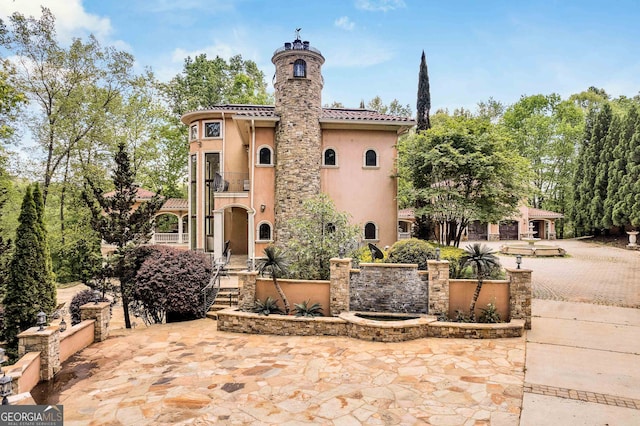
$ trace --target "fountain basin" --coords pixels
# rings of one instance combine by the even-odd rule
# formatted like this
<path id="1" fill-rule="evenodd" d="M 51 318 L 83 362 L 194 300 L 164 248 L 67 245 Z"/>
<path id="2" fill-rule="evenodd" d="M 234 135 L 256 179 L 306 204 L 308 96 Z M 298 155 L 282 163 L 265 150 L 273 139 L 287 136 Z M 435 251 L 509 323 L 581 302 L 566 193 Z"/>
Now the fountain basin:
<path id="1" fill-rule="evenodd" d="M 526 243 L 528 244 L 518 243 L 517 243 L 503 245 L 500 249 L 501 253 L 505 254 L 529 256 L 541 257 L 558 256 L 562 256 L 566 254 L 566 251 L 562 248 L 554 245 L 536 244 Z"/>
<path id="2" fill-rule="evenodd" d="M 346 328 L 347 336 L 363 340 L 383 342 L 396 342 L 416 339 L 426 337 L 428 325 L 436 321 L 436 317 L 432 316 L 413 314 L 382 312 L 343 312 L 338 317 L 346 321 Z"/>

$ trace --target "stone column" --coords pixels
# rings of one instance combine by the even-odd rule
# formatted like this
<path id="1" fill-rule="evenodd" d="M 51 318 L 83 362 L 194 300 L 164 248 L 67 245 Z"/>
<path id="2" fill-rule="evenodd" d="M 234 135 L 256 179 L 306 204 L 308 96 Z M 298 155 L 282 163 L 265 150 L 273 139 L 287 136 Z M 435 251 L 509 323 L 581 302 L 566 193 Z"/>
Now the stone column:
<path id="1" fill-rule="evenodd" d="M 111 316 L 110 306 L 110 302 L 101 302 L 97 304 L 93 303 L 89 303 L 81 306 L 81 321 L 88 320 L 95 320 L 94 335 L 94 342 L 100 342 L 106 340 L 109 334 L 109 324 Z"/>
<path id="2" fill-rule="evenodd" d="M 252 311 L 255 305 L 256 293 L 256 281 L 258 273 L 257 271 L 243 271 L 238 273 L 238 284 L 240 288 L 239 293 L 238 307 L 240 311 Z"/>
<path id="3" fill-rule="evenodd" d="M 525 319 L 525 329 L 531 329 L 531 299 L 532 295 L 531 280 L 531 275 L 532 271 L 527 269 L 521 269 L 505 268 L 510 282 L 509 290 L 510 296 L 510 319 Z"/>
<path id="4" fill-rule="evenodd" d="M 337 316 L 343 312 L 349 311 L 350 307 L 350 282 L 351 258 L 332 258 L 330 261 L 330 303 L 329 312 L 331 316 Z"/>
<path id="5" fill-rule="evenodd" d="M 18 349 L 18 356 L 21 357 L 30 352 L 39 352 L 41 357 L 40 370 L 40 380 L 50 380 L 61 369 L 60 358 L 60 334 L 58 326 L 49 326 L 40 331 L 38 327 L 33 327 L 17 335 L 19 340 Z"/>
<path id="6" fill-rule="evenodd" d="M 444 261 L 428 260 L 427 262 L 429 275 L 428 290 L 428 313 L 431 315 L 444 315 L 448 316 L 449 312 L 449 261 Z"/>

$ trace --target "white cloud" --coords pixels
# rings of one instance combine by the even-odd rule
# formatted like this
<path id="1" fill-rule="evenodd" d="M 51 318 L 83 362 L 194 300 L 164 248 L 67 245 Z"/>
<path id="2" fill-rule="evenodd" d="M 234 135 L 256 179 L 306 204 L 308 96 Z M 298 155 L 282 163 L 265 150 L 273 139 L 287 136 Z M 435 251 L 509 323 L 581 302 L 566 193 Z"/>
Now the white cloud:
<path id="1" fill-rule="evenodd" d="M 350 20 L 348 16 L 342 16 L 334 21 L 334 25 L 339 28 L 349 31 L 353 30 L 355 27 L 355 23 Z"/>
<path id="2" fill-rule="evenodd" d="M 5 0 L 0 3 L 0 16 L 4 20 L 15 12 L 19 12 L 28 17 L 33 16 L 37 18 L 41 17 L 41 3 L 50 9 L 56 19 L 56 29 L 59 41 L 65 44 L 70 42 L 73 37 L 83 37 L 91 33 L 95 35 L 101 42 L 107 41 L 112 29 L 110 19 L 85 12 L 81 0 L 48 0 L 44 2 L 41 0 L 22 0 L 9 2 Z"/>
<path id="3" fill-rule="evenodd" d="M 347 44 L 335 43 L 329 43 L 327 48 L 322 50 L 323 54 L 327 60 L 325 66 L 329 68 L 349 68 L 353 67 L 358 68 L 366 67 L 382 63 L 390 60 L 393 56 L 393 50 L 374 40 L 361 40 L 356 42 Z"/>
<path id="4" fill-rule="evenodd" d="M 356 0 L 355 5 L 357 9 L 369 11 L 379 11 L 386 12 L 390 10 L 393 10 L 406 7 L 404 0 Z"/>

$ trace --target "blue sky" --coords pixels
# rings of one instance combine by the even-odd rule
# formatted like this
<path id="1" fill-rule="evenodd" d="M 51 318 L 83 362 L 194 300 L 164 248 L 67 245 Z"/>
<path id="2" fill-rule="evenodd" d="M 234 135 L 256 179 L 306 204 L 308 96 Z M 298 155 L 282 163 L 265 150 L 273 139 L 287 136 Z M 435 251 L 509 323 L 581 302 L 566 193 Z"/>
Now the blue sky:
<path id="1" fill-rule="evenodd" d="M 612 95 L 635 96 L 640 89 L 640 2 L 636 0 L 593 1 L 589 0 L 506 1 L 478 0 L 437 1 L 425 0 L 326 0 L 322 1 L 230 0 L 0 0 L 0 16 L 4 19 L 14 11 L 40 16 L 40 3 L 50 8 L 57 18 L 59 39 L 66 41 L 92 33 L 104 44 L 113 45 L 134 54 L 137 68 L 150 67 L 160 79 L 166 80 L 180 72 L 185 56 L 202 53 L 227 58 L 237 53 L 257 63 L 270 82 L 274 72 L 271 57 L 275 49 L 294 38 L 294 28 L 302 27 L 301 36 L 325 55 L 323 104 L 339 101 L 348 107 L 358 107 L 360 100 L 368 101 L 378 94 L 386 104 L 395 98 L 415 110 L 419 61 L 423 49 L 427 54 L 433 109 L 465 107 L 473 109 L 477 103 L 491 97 L 506 104 L 516 102 L 521 95 L 558 93 L 564 97 L 594 86 L 603 88 Z"/>

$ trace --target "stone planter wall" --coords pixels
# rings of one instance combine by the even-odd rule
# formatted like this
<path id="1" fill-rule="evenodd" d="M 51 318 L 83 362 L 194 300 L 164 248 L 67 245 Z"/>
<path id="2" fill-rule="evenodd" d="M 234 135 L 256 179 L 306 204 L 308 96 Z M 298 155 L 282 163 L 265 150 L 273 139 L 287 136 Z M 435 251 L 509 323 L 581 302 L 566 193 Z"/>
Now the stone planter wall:
<path id="1" fill-rule="evenodd" d="M 461 338 L 482 339 L 505 338 L 519 337 L 523 335 L 524 331 L 524 320 L 513 320 L 508 323 L 488 324 L 445 322 L 436 322 L 429 324 L 427 331 L 427 337 L 448 338 Z"/>

